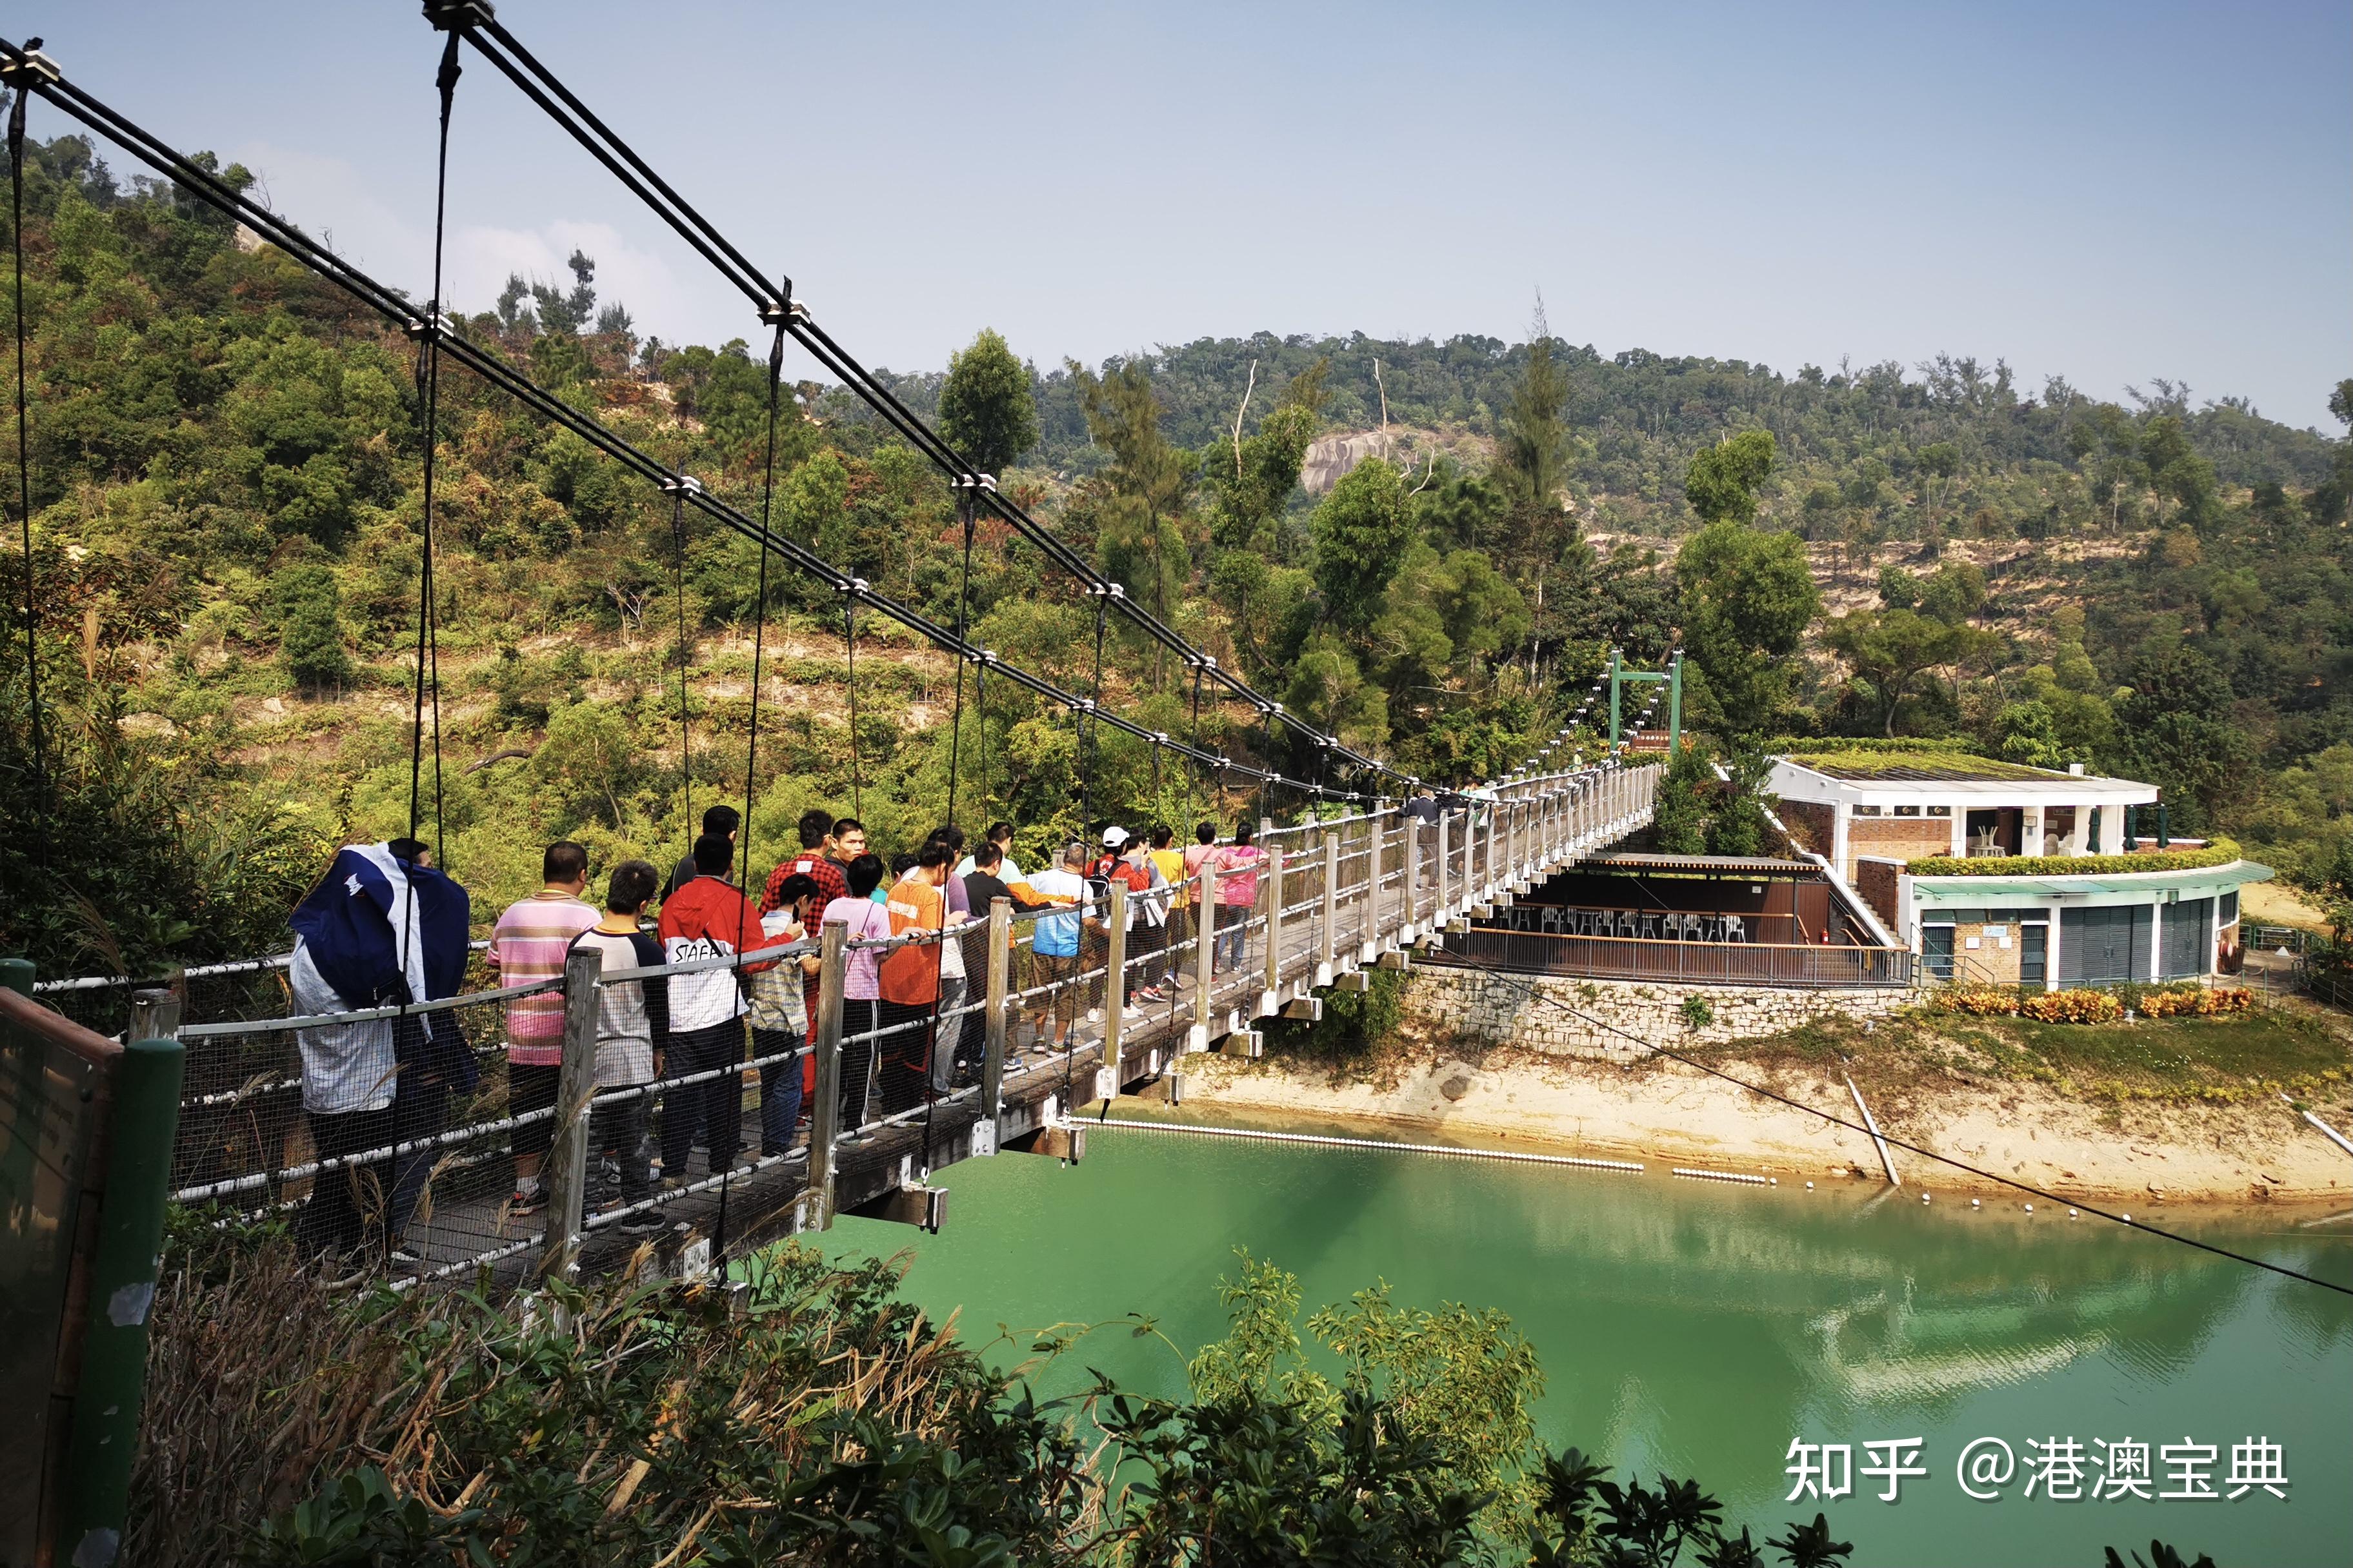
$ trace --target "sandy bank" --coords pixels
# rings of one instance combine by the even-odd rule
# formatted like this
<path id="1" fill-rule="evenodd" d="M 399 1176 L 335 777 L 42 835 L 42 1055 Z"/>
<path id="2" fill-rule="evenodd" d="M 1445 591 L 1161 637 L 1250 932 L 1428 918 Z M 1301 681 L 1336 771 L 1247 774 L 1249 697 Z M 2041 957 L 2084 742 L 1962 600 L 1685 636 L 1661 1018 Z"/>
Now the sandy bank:
<path id="1" fill-rule="evenodd" d="M 1401 1063 L 1387 1083 L 1334 1080 L 1319 1068 L 1211 1056 L 1187 1059 L 1184 1105 L 1189 1120 L 1214 1120 L 1220 1110 L 1350 1123 L 1398 1137 L 1526 1148 L 1809 1179 L 1840 1176 L 1881 1180 L 1879 1158 L 1868 1138 L 1672 1062 L 1630 1069 L 1496 1047 L 1473 1059 L 1440 1051 Z M 2353 1203 L 2353 1161 L 2284 1104 L 2101 1108 L 2069 1100 L 2036 1083 L 1951 1084 L 1881 1101 L 1863 1085 L 1883 1132 L 2063 1195 L 2161 1202 Z M 1856 1119 L 1843 1081 L 1727 1062 L 1725 1069 L 1852 1121 Z M 2000 1184 L 1896 1149 L 1896 1168 L 1906 1183 L 1933 1190 L 1998 1191 Z M 2319 1108 L 2343 1131 L 2353 1123 L 2342 1106 Z"/>

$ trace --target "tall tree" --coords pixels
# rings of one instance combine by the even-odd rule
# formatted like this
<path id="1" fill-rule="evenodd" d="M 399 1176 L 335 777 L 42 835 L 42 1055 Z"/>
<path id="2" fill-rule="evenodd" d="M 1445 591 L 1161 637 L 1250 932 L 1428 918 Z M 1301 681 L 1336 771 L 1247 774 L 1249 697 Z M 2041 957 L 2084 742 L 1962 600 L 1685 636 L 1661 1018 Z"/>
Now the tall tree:
<path id="1" fill-rule="evenodd" d="M 1080 388 L 1086 421 L 1094 444 L 1112 454 L 1113 462 L 1083 488 L 1080 505 L 1093 511 L 1102 568 L 1110 576 L 1143 592 L 1155 615 L 1166 621 L 1191 575 L 1191 549 L 1182 525 L 1198 468 L 1197 455 L 1168 441 L 1162 428 L 1162 411 L 1148 372 L 1141 363 L 1129 360 L 1100 379 L 1072 361 L 1068 367 Z M 1154 682 L 1156 689 L 1166 676 L 1161 644 L 1154 642 Z"/>
<path id="2" fill-rule="evenodd" d="M 1692 508 L 1704 523 L 1734 522 L 1743 524 L 1753 522 L 1757 512 L 1757 489 L 1776 464 L 1776 444 L 1770 432 L 1748 429 L 1728 437 L 1712 447 L 1704 447 L 1692 458 L 1686 468 L 1685 492 Z"/>
<path id="3" fill-rule="evenodd" d="M 1556 510 L 1566 488 L 1572 442 L 1563 414 L 1568 395 L 1567 377 L 1555 361 L 1548 321 L 1539 295 L 1531 322 L 1527 356 L 1502 420 L 1501 458 L 1517 501 L 1529 508 Z"/>
<path id="4" fill-rule="evenodd" d="M 1738 521 L 1715 521 L 1687 540 L 1676 556 L 1675 575 L 1682 610 L 1684 648 L 1703 677 L 1701 697 L 1716 710 L 1708 719 L 1726 734 L 1755 732 L 1771 721 L 1787 690 L 1791 656 L 1820 609 L 1820 594 L 1799 538 L 1795 534 L 1761 532 Z"/>
<path id="5" fill-rule="evenodd" d="M 1039 441 L 1039 430 L 1029 371 L 1012 354 L 1003 337 L 992 329 L 983 329 L 966 349 L 952 353 L 937 406 L 943 433 L 950 444 L 986 474 L 999 476 Z"/>
<path id="6" fill-rule="evenodd" d="M 1957 665 L 1980 652 L 1990 637 L 1963 622 L 1950 622 L 1905 607 L 1876 610 L 1859 610 L 1832 620 L 1826 634 L 1827 644 L 1846 659 L 1878 707 L 1883 735 L 1893 738 L 1898 707 L 1921 676 L 1933 669 Z"/>
<path id="7" fill-rule="evenodd" d="M 1316 576 L 1329 624 L 1347 633 L 1363 629 L 1377 612 L 1381 596 L 1401 563 L 1413 534 L 1413 521 L 1398 472 L 1382 458 L 1366 458 L 1341 479 L 1313 517 Z"/>

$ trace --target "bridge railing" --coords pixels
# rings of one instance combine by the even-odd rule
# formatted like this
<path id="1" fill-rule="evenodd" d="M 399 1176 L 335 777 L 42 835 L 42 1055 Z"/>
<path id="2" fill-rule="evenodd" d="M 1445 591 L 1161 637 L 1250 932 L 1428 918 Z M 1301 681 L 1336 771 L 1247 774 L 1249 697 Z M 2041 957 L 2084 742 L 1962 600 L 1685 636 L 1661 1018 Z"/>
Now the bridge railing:
<path id="1" fill-rule="evenodd" d="M 1599 769 L 1519 782 L 1427 822 L 1393 804 L 1264 830 L 1256 903 L 1204 930 L 1206 882 L 1196 878 L 1162 925 L 1137 927 L 1124 888 L 1071 911 L 983 912 L 950 932 L 872 943 L 813 940 L 755 958 L 818 964 L 814 994 L 790 1009 L 775 984 L 746 973 L 754 1013 L 712 1055 L 675 1049 L 649 1081 L 598 1081 L 594 1000 L 610 985 L 752 963 L 725 959 L 605 973 L 576 960 L 565 976 L 406 1008 L 303 1014 L 279 958 L 219 967 L 185 982 L 196 1016 L 178 1029 L 189 1060 L 171 1176 L 174 1200 L 230 1216 L 277 1217 L 346 1266 L 416 1281 L 614 1263 L 648 1238 L 683 1268 L 704 1242 L 811 1225 L 1040 1123 L 1232 1034 L 1388 951 L 1419 942 L 1561 862 L 1612 841 L 1649 819 L 1657 769 Z M 907 946 L 930 947 L 943 982 L 937 1009 L 892 1005 L 852 975 Z M 519 1013 L 561 1016 L 560 1047 L 517 1065 L 507 1048 Z M 51 993 L 69 1006 L 109 1005 L 128 983 L 107 977 Z M 668 1147 L 649 1184 L 633 1179 L 637 1130 Z M 538 1155 L 547 1206 L 514 1202 L 520 1164 Z M 712 1160 L 712 1124 L 741 1127 L 741 1158 Z M 810 1142 L 775 1124 L 788 1106 L 807 1111 Z"/>

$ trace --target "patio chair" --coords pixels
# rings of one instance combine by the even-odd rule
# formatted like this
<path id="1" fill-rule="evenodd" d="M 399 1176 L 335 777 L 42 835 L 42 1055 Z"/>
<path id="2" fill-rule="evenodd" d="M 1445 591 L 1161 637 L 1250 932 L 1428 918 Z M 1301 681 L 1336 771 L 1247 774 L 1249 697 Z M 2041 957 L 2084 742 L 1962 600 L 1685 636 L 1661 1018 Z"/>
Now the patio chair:
<path id="1" fill-rule="evenodd" d="M 1643 940 L 1658 940 L 1660 932 L 1658 917 L 1654 912 L 1645 910 L 1639 916 L 1638 935 Z"/>
<path id="2" fill-rule="evenodd" d="M 1729 942 L 1746 942 L 1747 938 L 1743 919 L 1736 914 L 1728 914 L 1725 916 L 1725 940 Z"/>

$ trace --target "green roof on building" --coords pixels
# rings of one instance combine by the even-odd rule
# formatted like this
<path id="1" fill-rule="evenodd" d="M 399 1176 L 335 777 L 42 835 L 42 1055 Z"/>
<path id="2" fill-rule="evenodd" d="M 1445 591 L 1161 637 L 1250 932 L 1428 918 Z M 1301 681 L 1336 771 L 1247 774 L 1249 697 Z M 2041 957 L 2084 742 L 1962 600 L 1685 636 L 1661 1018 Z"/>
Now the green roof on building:
<path id="1" fill-rule="evenodd" d="M 1831 778 L 1860 782 L 2063 782 L 2079 776 L 1953 752 L 1791 752 L 1784 760 Z"/>

